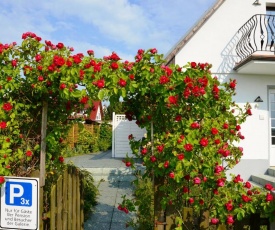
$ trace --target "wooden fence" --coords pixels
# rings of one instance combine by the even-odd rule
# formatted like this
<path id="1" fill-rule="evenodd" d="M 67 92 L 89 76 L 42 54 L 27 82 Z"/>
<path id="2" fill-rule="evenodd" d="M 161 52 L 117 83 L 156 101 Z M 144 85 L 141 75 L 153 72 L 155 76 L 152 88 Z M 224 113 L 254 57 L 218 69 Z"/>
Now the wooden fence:
<path id="1" fill-rule="evenodd" d="M 64 171 L 63 175 L 60 175 L 55 185 L 52 186 L 50 194 L 50 208 L 48 213 L 42 214 L 42 219 L 44 219 L 43 229 L 40 223 L 40 229 L 47 230 L 84 230 L 84 213 L 83 209 L 84 205 L 82 180 L 83 176 L 77 168 L 73 166 L 69 166 Z M 43 205 L 43 203 L 40 196 L 40 201 Z M 45 215 L 47 218 L 43 218 Z"/>
<path id="2" fill-rule="evenodd" d="M 75 147 L 75 145 L 78 141 L 78 137 L 79 135 L 80 129 L 78 124 L 74 124 L 71 128 L 66 139 L 66 141 L 71 147 Z M 99 125 L 91 124 L 83 124 L 84 128 L 85 129 L 91 133 L 91 134 L 95 134 L 96 130 L 98 129 Z"/>

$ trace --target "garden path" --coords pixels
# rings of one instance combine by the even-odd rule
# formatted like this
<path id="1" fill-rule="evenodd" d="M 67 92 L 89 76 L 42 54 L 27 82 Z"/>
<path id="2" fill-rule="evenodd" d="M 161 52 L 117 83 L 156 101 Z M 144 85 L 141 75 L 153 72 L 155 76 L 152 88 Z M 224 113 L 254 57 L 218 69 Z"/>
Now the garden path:
<path id="1" fill-rule="evenodd" d="M 66 162 L 72 162 L 77 166 L 86 170 L 92 173 L 95 183 L 99 190 L 99 195 L 97 199 L 98 204 L 95 207 L 95 209 L 88 220 L 84 224 L 84 230 L 124 230 L 122 229 L 133 230 L 130 227 L 126 228 L 126 222 L 132 218 L 133 214 L 127 214 L 117 209 L 118 205 L 122 200 L 121 196 L 125 194 L 128 198 L 132 198 L 133 187 L 131 182 L 134 178 L 131 169 L 126 167 L 122 160 L 117 158 L 112 158 L 111 150 L 105 152 L 101 152 L 94 154 L 89 154 L 67 158 L 66 157 Z M 138 166 L 142 167 L 141 165 L 137 164 Z"/>

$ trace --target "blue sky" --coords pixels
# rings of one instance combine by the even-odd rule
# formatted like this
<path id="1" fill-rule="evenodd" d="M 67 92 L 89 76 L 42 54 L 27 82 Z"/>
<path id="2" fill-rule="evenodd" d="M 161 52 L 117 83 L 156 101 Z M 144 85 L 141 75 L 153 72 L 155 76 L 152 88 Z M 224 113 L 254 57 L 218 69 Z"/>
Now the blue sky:
<path id="1" fill-rule="evenodd" d="M 32 0 L 1 0 L 0 17 L 0 43 L 10 43 L 14 41 L 20 44 L 22 40 L 21 37 L 24 32 L 33 32 L 44 40 L 49 40 L 56 44 L 61 41 L 67 46 L 73 47 L 77 53 L 81 52 L 86 55 L 86 51 L 91 49 L 95 51 L 95 56 L 99 58 L 111 54 L 114 50 L 122 59 L 132 61 L 138 49 L 142 49 L 157 48 L 159 53 L 166 54 L 180 39 L 202 16 L 208 8 L 214 4 L 215 0 L 120 0 L 48 0 L 44 1 Z"/>

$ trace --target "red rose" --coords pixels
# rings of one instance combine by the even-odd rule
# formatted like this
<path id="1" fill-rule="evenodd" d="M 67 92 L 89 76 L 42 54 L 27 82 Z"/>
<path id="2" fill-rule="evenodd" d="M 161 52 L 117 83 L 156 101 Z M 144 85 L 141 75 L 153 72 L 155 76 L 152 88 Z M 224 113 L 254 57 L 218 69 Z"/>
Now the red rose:
<path id="1" fill-rule="evenodd" d="M 160 85 L 161 84 L 165 84 L 169 82 L 170 81 L 168 77 L 166 76 L 161 76 L 159 80 Z"/>
<path id="2" fill-rule="evenodd" d="M 251 116 L 252 114 L 251 109 L 247 109 L 246 113 Z"/>
<path id="3" fill-rule="evenodd" d="M 192 127 L 190 128 L 196 129 L 200 128 L 200 124 L 196 122 L 193 122 L 190 126 Z"/>
<path id="4" fill-rule="evenodd" d="M 178 98 L 177 96 L 169 96 L 168 99 L 169 103 L 172 104 L 177 104 Z"/>
<path id="5" fill-rule="evenodd" d="M 85 104 L 88 102 L 89 98 L 88 96 L 83 96 L 80 101 L 80 103 Z"/>
<path id="6" fill-rule="evenodd" d="M 128 140 L 132 140 L 133 138 L 133 134 L 131 134 L 128 136 Z"/>
<path id="7" fill-rule="evenodd" d="M 39 54 L 38 53 L 35 57 L 36 62 L 40 62 L 42 58 L 43 57 Z"/>
<path id="8" fill-rule="evenodd" d="M 61 83 L 59 87 L 61 89 L 59 90 L 64 90 L 66 88 L 66 84 L 65 83 Z"/>
<path id="9" fill-rule="evenodd" d="M 143 155 L 144 155 L 148 152 L 147 148 L 142 148 L 141 153 Z"/>
<path id="10" fill-rule="evenodd" d="M 215 218 L 211 218 L 211 224 L 214 224 L 215 225 L 219 223 L 219 219 Z"/>
<path id="11" fill-rule="evenodd" d="M 223 126 L 224 129 L 228 129 L 229 125 L 230 124 L 224 123 Z"/>
<path id="12" fill-rule="evenodd" d="M 134 80 L 135 78 L 136 77 L 132 74 L 130 74 L 129 77 L 131 80 Z"/>
<path id="13" fill-rule="evenodd" d="M 176 123 L 177 122 L 181 121 L 182 118 L 181 115 L 177 115 L 175 118 Z"/>
<path id="14" fill-rule="evenodd" d="M 191 68 L 196 68 L 197 65 L 196 62 L 191 62 L 190 66 L 191 64 Z"/>
<path id="15" fill-rule="evenodd" d="M 12 80 L 12 78 L 13 77 L 9 76 L 6 78 L 8 82 Z"/>
<path id="16" fill-rule="evenodd" d="M 273 186 L 272 185 L 268 183 L 268 184 L 265 185 L 264 188 L 270 191 L 274 190 Z"/>
<path id="17" fill-rule="evenodd" d="M 202 199 L 200 199 L 199 202 L 200 205 L 203 205 L 204 204 L 204 200 Z"/>
<path id="18" fill-rule="evenodd" d="M 189 188 L 185 186 L 183 188 L 183 193 L 188 193 L 189 192 Z"/>
<path id="19" fill-rule="evenodd" d="M 16 67 L 17 65 L 17 61 L 16 60 L 12 60 L 11 63 L 13 67 Z"/>
<path id="20" fill-rule="evenodd" d="M 225 169 L 224 168 L 223 166 L 218 166 L 220 165 L 216 166 L 214 172 L 219 174 L 221 172 Z"/>
<path id="21" fill-rule="evenodd" d="M 0 176 L 0 184 L 3 184 L 5 181 L 5 177 L 4 176 Z"/>
<path id="22" fill-rule="evenodd" d="M 104 79 L 101 79 L 97 81 L 97 87 L 99 88 L 103 88 L 105 86 L 105 82 Z"/>
<path id="23" fill-rule="evenodd" d="M 155 161 L 156 163 L 157 158 L 155 156 L 151 156 L 150 159 L 150 161 L 154 163 Z"/>
<path id="24" fill-rule="evenodd" d="M 2 107 L 4 111 L 5 110 L 7 112 L 11 110 L 13 107 L 9 102 L 5 103 L 4 103 Z"/>
<path id="25" fill-rule="evenodd" d="M 182 153 L 177 155 L 178 160 L 183 160 L 184 158 L 184 154 Z"/>
<path id="26" fill-rule="evenodd" d="M 233 206 L 231 201 L 227 201 L 229 202 L 225 204 L 226 209 L 229 211 L 233 210 Z"/>
<path id="27" fill-rule="evenodd" d="M 130 161 L 126 161 L 128 162 L 125 162 L 126 167 L 130 167 L 131 166 L 131 162 Z"/>
<path id="28" fill-rule="evenodd" d="M 58 49 L 62 49 L 64 46 L 64 44 L 59 42 L 56 46 Z"/>
<path id="29" fill-rule="evenodd" d="M 233 216 L 229 215 L 227 218 L 227 224 L 232 225 L 234 222 Z"/>
<path id="30" fill-rule="evenodd" d="M 117 62 L 113 62 L 111 65 L 111 68 L 114 70 L 118 69 L 118 67 L 119 67 Z"/>
<path id="31" fill-rule="evenodd" d="M 60 163 L 63 163 L 64 161 L 64 157 L 63 156 L 59 156 L 58 160 L 59 160 Z"/>
<path id="32" fill-rule="evenodd" d="M 218 133 L 218 129 L 217 128 L 213 128 L 212 127 L 211 132 L 213 135 L 217 135 Z"/>
<path id="33" fill-rule="evenodd" d="M 236 85 L 236 80 L 234 80 L 230 82 L 229 85 L 229 86 L 231 89 L 235 89 Z"/>
<path id="34" fill-rule="evenodd" d="M 174 172 L 170 172 L 169 175 L 170 178 L 173 179 L 174 179 L 175 175 Z"/>
<path id="35" fill-rule="evenodd" d="M 38 81 L 42 82 L 44 80 L 43 76 L 38 76 Z"/>
<path id="36" fill-rule="evenodd" d="M 94 55 L 94 51 L 92 50 L 88 50 L 87 52 L 89 56 L 90 56 Z"/>
<path id="37" fill-rule="evenodd" d="M 246 188 L 250 189 L 251 187 L 251 183 L 250 182 L 246 182 L 244 186 Z"/>
<path id="38" fill-rule="evenodd" d="M 242 200 L 246 203 L 251 201 L 252 199 L 249 197 L 245 195 L 242 195 Z"/>
<path id="39" fill-rule="evenodd" d="M 0 129 L 5 129 L 7 127 L 7 123 L 5 121 L 1 121 L 3 122 L 0 122 Z"/>
<path id="40" fill-rule="evenodd" d="M 220 144 L 220 139 L 216 139 L 214 142 L 216 143 L 214 144 L 218 144 L 216 145 Z"/>
<path id="41" fill-rule="evenodd" d="M 164 148 L 164 145 L 163 144 L 159 146 L 157 146 L 157 149 L 159 153 L 163 152 Z"/>
<path id="42" fill-rule="evenodd" d="M 31 150 L 27 150 L 26 152 L 26 156 L 29 157 L 31 157 L 33 154 Z"/>
<path id="43" fill-rule="evenodd" d="M 216 181 L 218 187 L 223 187 L 224 185 L 224 179 L 220 178 Z"/>
<path id="44" fill-rule="evenodd" d="M 200 141 L 200 145 L 204 147 L 206 147 L 208 144 L 208 140 L 206 138 L 202 138 Z"/>
<path id="45" fill-rule="evenodd" d="M 187 152 L 189 152 L 193 150 L 193 145 L 191 144 L 185 144 L 184 147 Z"/>
<path id="46" fill-rule="evenodd" d="M 266 197 L 266 201 L 269 202 L 274 200 L 274 198 L 272 194 L 268 193 L 267 193 Z"/>
<path id="47" fill-rule="evenodd" d="M 243 180 L 240 176 L 239 173 L 234 179 L 233 181 L 234 183 L 243 182 Z"/>
<path id="48" fill-rule="evenodd" d="M 157 53 L 157 49 L 155 48 L 151 49 L 150 48 L 150 52 L 153 54 Z"/>
<path id="49" fill-rule="evenodd" d="M 200 184 L 201 183 L 201 179 L 199 177 L 195 177 L 193 180 L 194 184 Z"/>
<path id="50" fill-rule="evenodd" d="M 189 204 L 193 204 L 194 202 L 194 198 L 189 198 L 188 202 L 189 200 Z"/>
<path id="51" fill-rule="evenodd" d="M 164 168 L 168 168 L 169 166 L 169 161 L 165 161 L 164 164 Z"/>
<path id="52" fill-rule="evenodd" d="M 118 82 L 121 87 L 125 87 L 127 83 L 125 80 L 120 78 L 119 82 Z"/>

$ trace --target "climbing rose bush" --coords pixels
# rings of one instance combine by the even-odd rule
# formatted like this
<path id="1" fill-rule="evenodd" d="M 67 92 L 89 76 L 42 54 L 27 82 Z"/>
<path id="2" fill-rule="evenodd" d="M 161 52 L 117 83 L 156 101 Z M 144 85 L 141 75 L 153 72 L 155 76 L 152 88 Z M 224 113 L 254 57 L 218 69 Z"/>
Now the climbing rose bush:
<path id="1" fill-rule="evenodd" d="M 182 212 L 183 207 L 192 207 L 198 215 L 202 212 L 210 211 L 210 224 L 224 223 L 230 225 L 253 213 L 264 213 L 272 219 L 274 215 L 275 208 L 272 195 L 268 190 L 252 186 L 249 182 L 243 180 L 240 175 L 231 175 L 232 179 L 227 172 L 239 163 L 244 151 L 239 143 L 244 137 L 241 132 L 241 125 L 252 113 L 250 104 L 240 107 L 232 100 L 237 83 L 234 79 L 224 83 L 220 82 L 217 77 L 211 75 L 211 64 L 190 62 L 185 66 L 165 66 L 161 61 L 157 64 L 152 53 L 148 51 L 141 54 L 137 62 L 143 68 L 134 68 L 130 73 L 135 76 L 135 82 L 139 87 L 133 92 L 128 93 L 124 99 L 127 109 L 126 117 L 130 120 L 134 120 L 142 128 L 146 128 L 147 136 L 137 141 L 133 135 L 128 136 L 132 150 L 136 157 L 141 158 L 146 168 L 145 177 L 154 178 L 154 181 L 161 181 L 158 190 L 162 193 L 161 204 L 164 211 L 174 209 L 173 213 L 180 230 L 183 219 L 178 213 Z M 127 158 L 124 162 L 131 162 L 130 166 L 134 166 L 133 159 Z"/>
<path id="2" fill-rule="evenodd" d="M 254 188 L 247 182 L 242 181 L 241 176 L 232 175 L 232 180 L 227 179 L 226 171 L 232 168 L 240 161 L 243 151 L 238 142 L 245 138 L 241 132 L 241 125 L 252 112 L 249 104 L 241 108 L 232 101 L 237 83 L 234 79 L 227 83 L 220 83 L 217 78 L 210 75 L 211 64 L 190 62 L 185 66 L 166 66 L 162 56 L 155 48 L 147 50 L 138 50 L 133 62 L 123 61 L 115 52 L 103 58 L 95 58 L 93 50 L 88 50 L 87 54 L 75 53 L 73 48 L 59 42 L 55 44 L 47 40 L 43 42 L 42 38 L 31 32 L 22 34 L 22 42 L 19 46 L 14 42 L 0 45 L 0 183 L 4 183 L 4 175 L 26 176 L 39 167 L 39 158 L 42 142 L 46 141 L 46 166 L 56 169 L 64 163 L 64 157 L 60 154 L 65 145 L 66 133 L 69 127 L 67 119 L 70 114 L 93 106 L 92 101 L 108 99 L 112 105 L 123 96 L 127 110 L 126 116 L 130 120 L 137 120 L 137 124 L 147 129 L 147 136 L 141 140 L 136 140 L 134 136 L 129 137 L 133 153 L 142 159 L 146 168 L 145 177 L 153 178 L 161 182 L 154 196 L 159 196 L 159 191 L 163 194 L 160 198 L 162 209 L 167 210 L 168 206 L 173 206 L 177 224 L 181 226 L 182 218 L 177 214 L 183 206 L 191 206 L 197 211 L 210 210 L 212 224 L 222 223 L 233 224 L 236 219 L 240 219 L 252 213 L 261 212 L 271 217 L 275 215 L 271 192 L 273 188 L 266 185 L 266 189 Z M 42 108 L 47 105 L 46 139 L 41 141 L 42 121 Z M 120 208 L 130 211 L 129 204 L 126 200 Z M 127 165 L 133 167 L 133 160 L 126 158 Z"/>

